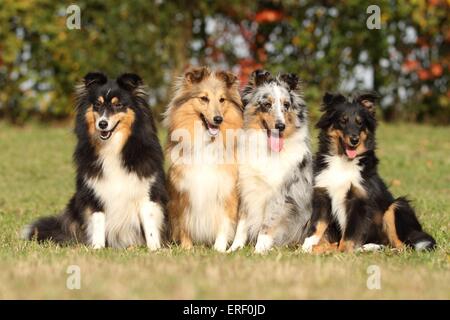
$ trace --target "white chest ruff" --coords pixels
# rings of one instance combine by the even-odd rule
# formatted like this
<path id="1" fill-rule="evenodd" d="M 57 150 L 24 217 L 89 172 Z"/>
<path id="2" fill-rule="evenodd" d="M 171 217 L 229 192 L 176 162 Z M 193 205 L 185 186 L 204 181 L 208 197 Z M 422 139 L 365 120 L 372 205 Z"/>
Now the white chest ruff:
<path id="1" fill-rule="evenodd" d="M 114 145 L 108 150 L 102 150 L 101 154 L 103 173 L 100 178 L 92 178 L 86 180 L 87 185 L 93 189 L 96 196 L 100 199 L 104 206 L 106 240 L 109 246 L 114 247 L 124 247 L 145 244 L 145 241 L 141 231 L 141 227 L 139 215 L 139 211 L 143 204 L 149 200 L 149 193 L 151 185 L 155 178 L 140 179 L 135 173 L 130 173 L 123 167 L 120 153 L 113 152 Z"/>
<path id="2" fill-rule="evenodd" d="M 246 162 L 239 166 L 239 186 L 242 204 L 247 212 L 250 238 L 256 238 L 262 226 L 265 216 L 265 209 L 268 202 L 281 188 L 292 173 L 297 165 L 301 162 L 309 151 L 309 147 L 305 141 L 306 130 L 300 130 L 294 136 L 285 142 L 285 147 L 280 153 L 263 157 Z"/>
<path id="3" fill-rule="evenodd" d="M 230 172 L 218 165 L 208 165 L 194 164 L 186 167 L 183 171 L 183 175 L 179 185 L 180 191 L 188 193 L 190 205 L 186 217 L 186 223 L 189 231 L 194 242 L 207 243 L 212 243 L 214 240 L 226 214 L 225 209 L 225 201 L 230 195 L 235 186 L 236 182 Z"/>
<path id="4" fill-rule="evenodd" d="M 361 182 L 362 182 L 361 173 L 361 168 L 358 164 L 358 160 L 354 160 L 350 161 L 342 156 L 329 156 L 327 159 L 328 167 L 315 177 L 315 187 L 325 188 L 328 192 L 331 198 L 332 210 L 332 214 L 336 219 L 340 226 L 341 230 L 345 230 L 347 218 L 345 203 L 347 194 L 352 185 L 359 189 L 363 189 Z"/>

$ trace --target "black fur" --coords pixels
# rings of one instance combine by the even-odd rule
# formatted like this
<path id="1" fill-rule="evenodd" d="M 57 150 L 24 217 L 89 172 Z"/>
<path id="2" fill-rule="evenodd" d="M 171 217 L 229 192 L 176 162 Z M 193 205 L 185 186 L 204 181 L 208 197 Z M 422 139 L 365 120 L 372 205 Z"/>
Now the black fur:
<path id="1" fill-rule="evenodd" d="M 378 174 L 377 168 L 378 160 L 375 154 L 376 143 L 375 138 L 376 125 L 375 112 L 375 103 L 378 98 L 376 93 L 366 92 L 364 93 L 357 93 L 353 99 L 349 99 L 340 94 L 325 94 L 323 100 L 322 115 L 316 126 L 320 129 L 319 138 L 319 148 L 314 161 L 314 176 L 316 180 L 321 173 L 329 167 L 330 156 L 343 157 L 344 161 L 350 161 L 354 158 L 348 156 L 347 150 L 360 150 L 354 160 L 359 165 L 362 185 L 366 195 L 361 195 L 361 191 L 350 184 L 345 201 L 346 224 L 342 229 L 332 212 L 332 195 L 328 189 L 315 183 L 312 220 L 308 236 L 316 235 L 318 222 L 324 222 L 328 225 L 324 237 L 331 243 L 350 241 L 359 246 L 369 243 L 373 243 L 386 245 L 390 243 L 386 231 L 383 227 L 383 219 L 390 206 L 394 204 L 395 227 L 397 236 L 403 244 L 418 249 L 433 249 L 436 245 L 435 240 L 428 234 L 423 231 L 413 209 L 405 198 L 394 198 Z M 365 146 L 360 149 L 349 146 L 346 141 L 351 136 L 359 136 L 362 131 L 366 134 L 366 139 L 359 142 Z M 337 145 L 334 137 L 330 134 L 330 130 L 337 130 L 342 134 Z"/>
<path id="2" fill-rule="evenodd" d="M 165 185 L 165 177 L 163 169 L 163 154 L 161 146 L 158 140 L 156 128 L 153 117 L 147 102 L 147 97 L 142 87 L 143 83 L 140 77 L 134 74 L 124 74 L 115 80 L 109 80 L 103 73 L 87 73 L 77 90 L 76 119 L 75 132 L 77 139 L 77 143 L 73 158 L 77 169 L 76 182 L 76 191 L 63 212 L 59 216 L 41 218 L 32 224 L 24 237 L 29 240 L 34 239 L 39 241 L 50 240 L 58 243 L 77 242 L 86 243 L 86 217 L 84 213 L 89 208 L 92 212 L 104 211 L 104 204 L 95 194 L 94 190 L 86 184 L 86 179 L 103 176 L 103 169 L 92 137 L 89 133 L 86 118 L 86 112 L 92 105 L 95 111 L 98 96 L 104 96 L 119 97 L 121 104 L 117 108 L 124 113 L 128 107 L 135 115 L 131 128 L 131 132 L 121 151 L 122 164 L 129 172 L 134 173 L 140 178 L 148 178 L 154 175 L 156 179 L 149 191 L 149 199 L 159 204 L 164 208 L 168 200 Z M 109 109 L 105 112 L 114 112 Z"/>

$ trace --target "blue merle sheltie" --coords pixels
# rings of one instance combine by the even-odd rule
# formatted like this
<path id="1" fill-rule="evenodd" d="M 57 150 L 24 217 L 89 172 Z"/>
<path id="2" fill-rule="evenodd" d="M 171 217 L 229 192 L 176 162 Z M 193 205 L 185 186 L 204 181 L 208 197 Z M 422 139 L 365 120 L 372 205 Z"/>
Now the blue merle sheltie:
<path id="1" fill-rule="evenodd" d="M 319 131 L 319 149 L 314 162 L 314 179 L 313 214 L 308 235 L 302 247 L 306 251 L 320 252 L 337 250 L 348 252 L 355 250 L 372 250 L 388 244 L 399 250 L 407 246 L 417 250 L 432 249 L 436 244 L 434 239 L 423 231 L 413 209 L 404 197 L 394 199 L 377 172 L 378 159 L 375 154 L 375 132 L 376 128 L 375 107 L 379 95 L 373 92 L 355 93 L 352 99 L 339 94 L 325 94 L 322 108 L 323 114 L 317 124 Z"/>
<path id="2" fill-rule="evenodd" d="M 147 102 L 147 98 L 141 78 L 134 74 L 124 74 L 116 79 L 108 79 L 103 73 L 88 73 L 77 89 L 77 108 L 75 132 L 78 139 L 74 156 L 77 169 L 76 182 L 76 191 L 64 211 L 58 216 L 41 218 L 24 229 L 23 238 L 41 241 L 51 240 L 57 243 L 79 242 L 97 248 L 110 247 L 121 248 L 146 244 L 149 249 L 154 250 L 161 246 L 165 216 L 165 205 L 167 201 L 164 178 L 162 149 L 158 140 L 155 124 Z"/>
<path id="3" fill-rule="evenodd" d="M 229 252 L 242 248 L 248 240 L 256 242 L 255 253 L 265 253 L 274 246 L 302 244 L 306 234 L 306 227 L 311 215 L 312 181 L 312 157 L 307 122 L 307 110 L 299 89 L 299 78 L 293 74 L 283 74 L 273 77 L 268 71 L 258 70 L 252 73 L 250 82 L 243 91 L 244 115 L 244 132 L 246 136 L 254 135 L 257 139 L 245 141 L 249 149 L 257 147 L 256 159 L 249 157 L 240 162 L 239 171 L 240 215 L 235 238 Z"/>

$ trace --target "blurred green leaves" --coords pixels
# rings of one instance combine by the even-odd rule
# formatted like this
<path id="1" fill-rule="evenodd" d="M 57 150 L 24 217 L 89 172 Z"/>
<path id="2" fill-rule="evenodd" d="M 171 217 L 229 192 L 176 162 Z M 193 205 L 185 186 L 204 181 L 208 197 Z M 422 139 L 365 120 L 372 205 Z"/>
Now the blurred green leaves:
<path id="1" fill-rule="evenodd" d="M 245 82 L 250 71 L 257 67 L 265 67 L 272 71 L 286 71 L 299 73 L 304 82 L 306 100 L 317 107 L 325 90 L 349 91 L 369 86 L 383 94 L 383 113 L 386 118 L 399 118 L 450 123 L 450 93 L 448 83 L 450 58 L 449 6 L 448 1 L 431 0 L 399 1 L 382 0 L 377 2 L 381 9 L 382 29 L 369 31 L 366 26 L 366 9 L 372 1 L 347 0 L 341 2 L 300 0 L 247 2 L 240 0 L 196 1 L 134 0 L 130 1 L 108 0 L 76 1 L 81 10 L 81 30 L 69 30 L 66 26 L 66 9 L 72 2 L 60 3 L 48 0 L 0 0 L 0 115 L 21 123 L 34 115 L 42 119 L 64 118 L 73 112 L 72 94 L 74 85 L 86 72 L 99 69 L 114 77 L 123 72 L 138 72 L 149 86 L 151 103 L 159 114 L 170 95 L 172 82 L 189 64 L 209 64 L 232 69 L 241 74 L 241 80 Z M 367 82 L 367 72 L 373 74 Z"/>

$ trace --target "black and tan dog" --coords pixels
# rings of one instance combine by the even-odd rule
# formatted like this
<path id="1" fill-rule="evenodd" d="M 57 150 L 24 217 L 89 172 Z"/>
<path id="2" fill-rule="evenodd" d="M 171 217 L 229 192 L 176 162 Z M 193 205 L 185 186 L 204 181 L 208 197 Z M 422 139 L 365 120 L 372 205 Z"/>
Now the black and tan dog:
<path id="1" fill-rule="evenodd" d="M 309 233 L 302 247 L 306 251 L 320 252 L 329 250 L 350 251 L 361 247 L 369 249 L 381 245 L 389 245 L 399 249 L 409 245 L 417 250 L 432 249 L 436 244 L 434 239 L 423 231 L 413 209 L 404 197 L 394 199 L 377 172 L 378 159 L 375 155 L 375 132 L 376 126 L 375 105 L 378 95 L 370 92 L 355 95 L 354 99 L 349 99 L 340 94 L 325 94 L 323 101 L 323 114 L 316 126 L 320 129 L 319 140 L 319 148 L 314 165 L 314 180 L 313 213 Z"/>
<path id="2" fill-rule="evenodd" d="M 75 132 L 78 140 L 74 156 L 77 169 L 76 184 L 76 191 L 65 209 L 60 215 L 41 218 L 25 228 L 23 238 L 41 241 L 50 240 L 59 243 L 80 242 L 98 249 L 106 246 L 120 248 L 146 244 L 151 251 L 161 247 L 165 216 L 165 205 L 167 201 L 164 178 L 162 149 L 157 138 L 156 127 L 149 107 L 141 78 L 134 74 L 124 74 L 116 79 L 108 79 L 103 73 L 88 73 L 77 89 L 77 111 Z"/>

